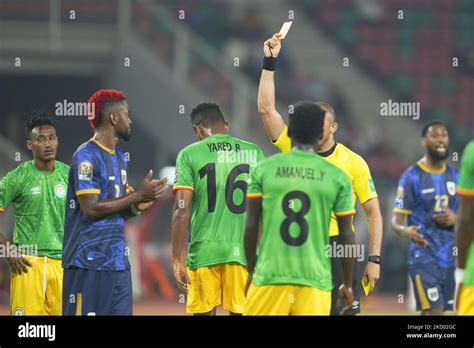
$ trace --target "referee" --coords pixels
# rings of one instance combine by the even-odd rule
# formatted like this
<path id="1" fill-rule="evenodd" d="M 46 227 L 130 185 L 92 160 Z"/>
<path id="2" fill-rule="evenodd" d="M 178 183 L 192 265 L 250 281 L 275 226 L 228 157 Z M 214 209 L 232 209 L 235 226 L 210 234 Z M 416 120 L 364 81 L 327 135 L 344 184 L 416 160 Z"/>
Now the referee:
<path id="1" fill-rule="evenodd" d="M 376 283 L 380 276 L 381 248 L 383 229 L 383 221 L 375 188 L 368 165 L 363 158 L 342 144 L 334 141 L 334 135 L 338 127 L 334 110 L 329 104 L 322 102 L 315 103 L 326 111 L 323 134 L 317 153 L 322 156 L 345 172 L 350 179 L 353 189 L 353 200 L 354 206 L 357 198 L 363 207 L 368 219 L 369 249 L 368 261 L 363 274 L 364 281 L 370 283 L 370 292 L 374 289 Z M 273 144 L 283 153 L 291 150 L 291 142 L 288 132 L 288 127 L 280 114 L 276 109 L 275 96 L 274 73 L 279 52 L 281 48 L 281 35 L 277 33 L 264 43 L 264 59 L 258 94 L 258 110 L 261 115 L 268 135 Z M 354 315 L 360 313 L 360 303 L 361 277 L 357 275 L 358 263 L 354 268 L 354 303 L 343 308 L 336 303 L 337 293 L 342 286 L 341 265 L 341 260 L 336 257 L 331 257 L 334 286 L 332 296 L 332 302 L 331 315 Z M 334 254 L 337 249 L 339 232 L 336 218 L 332 212 L 329 230 L 330 236 L 330 246 Z M 355 255 L 358 260 L 366 255 Z"/>

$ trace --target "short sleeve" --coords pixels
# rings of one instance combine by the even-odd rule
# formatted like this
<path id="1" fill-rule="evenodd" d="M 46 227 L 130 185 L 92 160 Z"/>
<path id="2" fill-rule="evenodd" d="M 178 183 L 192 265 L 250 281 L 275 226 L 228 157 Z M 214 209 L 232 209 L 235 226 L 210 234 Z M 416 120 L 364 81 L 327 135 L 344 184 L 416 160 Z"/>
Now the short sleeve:
<path id="1" fill-rule="evenodd" d="M 247 198 L 261 198 L 263 194 L 262 189 L 262 168 L 261 164 L 257 164 L 257 166 L 251 171 L 248 189 L 247 192 Z"/>
<path id="2" fill-rule="evenodd" d="M 288 135 L 288 126 L 286 126 L 276 141 L 272 142 L 274 146 L 278 148 L 280 152 L 289 152 L 291 149 L 291 140 L 289 136 Z"/>
<path id="3" fill-rule="evenodd" d="M 355 215 L 356 211 L 355 212 L 354 205 L 352 199 L 352 187 L 349 178 L 342 172 L 341 177 L 340 184 L 333 210 L 334 214 L 339 217 L 344 216 Z"/>
<path id="4" fill-rule="evenodd" d="M 369 200 L 378 196 L 375 187 L 373 180 L 371 176 L 370 170 L 365 160 L 361 157 L 357 155 L 357 159 L 354 163 L 355 166 L 353 174 L 353 185 L 354 191 L 361 204 L 365 203 Z"/>
<path id="5" fill-rule="evenodd" d="M 457 191 L 459 195 L 464 196 L 474 197 L 474 141 L 471 141 L 467 146 L 463 154 L 461 162 L 461 168 Z"/>
<path id="6" fill-rule="evenodd" d="M 189 190 L 194 191 L 194 176 L 188 152 L 184 148 L 179 154 L 176 161 L 175 177 L 175 181 L 173 187 L 173 192 L 180 190 Z"/>
<path id="7" fill-rule="evenodd" d="M 265 157 L 264 153 L 260 147 L 258 147 L 257 158 L 257 163 L 258 163 L 265 159 Z"/>
<path id="8" fill-rule="evenodd" d="M 74 188 L 77 196 L 85 194 L 100 194 L 100 165 L 98 160 L 96 160 L 95 155 L 90 151 L 86 149 L 81 149 L 74 157 L 71 168 L 74 179 Z"/>
<path id="9" fill-rule="evenodd" d="M 15 172 L 10 172 L 4 177 L 0 180 L 0 212 L 3 212 L 13 200 L 16 194 L 17 187 L 16 182 L 16 177 Z"/>
<path id="10" fill-rule="evenodd" d="M 407 171 L 401 177 L 398 185 L 397 192 L 394 204 L 393 212 L 398 213 L 409 215 L 411 215 L 414 204 L 415 199 L 413 185 L 413 180 L 411 176 L 409 171 Z"/>

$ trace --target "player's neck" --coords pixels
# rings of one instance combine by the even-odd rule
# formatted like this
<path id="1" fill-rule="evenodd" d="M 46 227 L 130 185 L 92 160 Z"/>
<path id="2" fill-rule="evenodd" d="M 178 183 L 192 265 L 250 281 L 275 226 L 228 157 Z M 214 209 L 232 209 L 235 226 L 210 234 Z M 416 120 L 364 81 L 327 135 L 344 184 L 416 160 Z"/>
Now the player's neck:
<path id="1" fill-rule="evenodd" d="M 117 145 L 119 141 L 118 137 L 111 132 L 103 130 L 97 130 L 94 134 L 94 135 L 93 139 L 108 149 L 113 150 L 115 150 L 116 146 Z"/>
<path id="2" fill-rule="evenodd" d="M 34 161 L 35 162 L 35 166 L 42 171 L 49 172 L 55 171 L 54 170 L 55 164 L 55 160 L 46 161 L 42 161 L 36 158 Z"/>
<path id="3" fill-rule="evenodd" d="M 445 164 L 445 160 L 435 160 L 431 158 L 428 156 L 424 156 L 421 160 L 422 163 L 430 169 L 436 170 L 440 170 L 444 168 Z"/>
<path id="4" fill-rule="evenodd" d="M 335 141 L 333 137 L 330 137 L 327 142 L 320 147 L 317 152 L 319 153 L 323 153 L 328 151 L 335 145 Z"/>
<path id="5" fill-rule="evenodd" d="M 221 135 L 226 134 L 228 133 L 228 129 L 222 126 L 213 126 L 208 129 L 208 136 L 215 135 Z"/>
<path id="6" fill-rule="evenodd" d="M 293 148 L 295 148 L 302 151 L 312 152 L 316 152 L 315 150 L 316 148 L 314 144 L 302 144 L 297 142 L 293 142 Z"/>

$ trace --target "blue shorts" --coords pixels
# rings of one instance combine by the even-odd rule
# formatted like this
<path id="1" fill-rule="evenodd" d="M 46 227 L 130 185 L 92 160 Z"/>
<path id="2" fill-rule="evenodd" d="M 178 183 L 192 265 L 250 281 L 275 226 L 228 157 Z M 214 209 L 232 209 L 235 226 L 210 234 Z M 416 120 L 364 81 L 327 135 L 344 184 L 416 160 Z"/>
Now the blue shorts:
<path id="1" fill-rule="evenodd" d="M 409 273 L 413 284 L 416 301 L 416 306 L 417 310 L 428 310 L 434 308 L 441 308 L 445 311 L 453 309 L 455 284 L 454 273 L 454 267 L 442 268 L 435 264 L 420 264 L 418 265 L 409 265 Z"/>
<path id="2" fill-rule="evenodd" d="M 132 315 L 133 311 L 132 302 L 132 289 L 131 274 L 130 270 L 118 271 L 101 271 L 73 268 L 64 268 L 63 289 L 63 315 Z"/>

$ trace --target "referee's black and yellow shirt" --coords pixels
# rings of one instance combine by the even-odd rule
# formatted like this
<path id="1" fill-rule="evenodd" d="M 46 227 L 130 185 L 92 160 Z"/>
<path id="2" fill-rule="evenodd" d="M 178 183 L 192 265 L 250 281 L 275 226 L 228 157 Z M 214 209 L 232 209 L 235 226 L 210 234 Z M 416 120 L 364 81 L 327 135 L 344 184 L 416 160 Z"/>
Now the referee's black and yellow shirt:
<path id="1" fill-rule="evenodd" d="M 378 197 L 371 175 L 370 170 L 365 160 L 359 155 L 352 151 L 341 143 L 336 143 L 334 147 L 324 153 L 319 154 L 344 171 L 348 176 L 352 185 L 352 199 L 355 207 L 356 197 L 362 204 L 373 198 Z M 291 150 L 291 140 L 288 134 L 288 127 L 285 127 L 277 140 L 273 142 L 274 146 L 278 148 L 282 152 L 287 152 Z M 330 225 L 330 236 L 337 236 L 339 233 L 336 217 L 332 211 Z M 355 230 L 352 222 L 352 229 Z"/>

